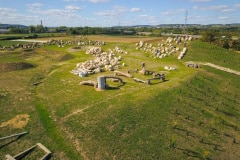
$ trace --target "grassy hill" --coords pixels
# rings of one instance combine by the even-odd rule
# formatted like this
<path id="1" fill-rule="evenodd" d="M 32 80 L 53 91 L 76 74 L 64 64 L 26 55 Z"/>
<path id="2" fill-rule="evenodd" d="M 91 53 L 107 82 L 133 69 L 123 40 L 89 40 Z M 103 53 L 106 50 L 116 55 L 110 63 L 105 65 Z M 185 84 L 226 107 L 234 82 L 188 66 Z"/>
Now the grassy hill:
<path id="1" fill-rule="evenodd" d="M 101 40 L 107 40 L 106 45 L 101 48 L 106 51 L 117 46 L 129 53 L 121 55 L 126 66 L 118 69 L 125 72 L 129 69 L 133 70 L 141 67 L 141 63 L 145 62 L 147 69 L 166 74 L 166 82 L 156 80 L 150 85 L 135 82 L 132 78 L 121 77 L 125 83 L 117 89 L 112 89 L 104 91 L 95 91 L 93 87 L 78 85 L 82 80 L 95 80 L 100 75 L 113 75 L 113 72 L 109 71 L 85 77 L 79 77 L 69 72 L 75 68 L 77 63 L 94 58 L 90 55 L 85 55 L 85 48 L 73 50 L 71 45 L 60 48 L 56 46 L 47 46 L 27 51 L 19 50 L 11 51 L 1 51 L 0 56 L 0 106 L 1 110 L 0 117 L 0 138 L 5 136 L 25 131 L 30 131 L 26 136 L 0 141 L 0 157 L 4 158 L 5 153 L 14 155 L 39 142 L 43 144 L 53 152 L 51 159 L 240 159 L 240 139 L 240 100 L 239 96 L 240 90 L 239 76 L 205 66 L 198 68 L 187 68 L 184 63 L 188 61 L 208 62 L 240 71 L 239 66 L 240 55 L 234 52 L 226 50 L 198 41 L 188 42 L 188 54 L 181 60 L 177 60 L 177 54 L 161 59 L 154 59 L 150 53 L 146 53 L 140 50 L 135 50 L 135 42 L 138 42 L 144 38 L 112 37 L 99 36 L 89 38 Z M 30 67 L 8 70 L 4 67 L 7 63 L 12 65 L 21 64 L 31 64 Z M 163 41 L 159 38 L 148 38 L 144 41 L 154 44 Z M 167 71 L 163 69 L 165 65 L 177 67 L 176 71 Z M 133 73 L 134 77 L 141 79 L 151 78 L 138 73 Z M 39 157 L 42 153 L 30 153 L 27 158 Z M 118 83 L 107 81 L 112 87 L 118 87 Z M 40 82 L 37 86 L 33 84 Z"/>

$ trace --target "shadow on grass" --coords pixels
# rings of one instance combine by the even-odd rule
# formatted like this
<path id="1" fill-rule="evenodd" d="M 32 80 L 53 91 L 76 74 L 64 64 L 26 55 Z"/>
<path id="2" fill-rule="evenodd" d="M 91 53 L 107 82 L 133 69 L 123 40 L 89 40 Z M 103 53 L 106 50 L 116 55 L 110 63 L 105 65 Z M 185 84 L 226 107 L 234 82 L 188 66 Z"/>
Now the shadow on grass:
<path id="1" fill-rule="evenodd" d="M 32 68 L 36 67 L 36 65 L 24 62 L 13 62 L 11 63 L 0 63 L 0 73 L 3 72 L 15 71 L 19 70 L 23 70 Z"/>
<path id="2" fill-rule="evenodd" d="M 0 149 L 1 149 L 11 144 L 12 143 L 13 143 L 22 137 L 26 135 L 19 135 L 18 137 L 14 138 L 11 139 L 13 140 L 3 143 L 5 144 L 0 144 Z M 4 141 L 8 141 L 6 140 L 1 140 Z"/>
<path id="3" fill-rule="evenodd" d="M 188 157 L 194 157 L 192 158 L 202 159 L 211 160 L 211 158 L 210 157 L 206 157 L 202 158 L 204 157 L 199 153 L 193 150 L 181 148 L 179 147 L 175 147 L 175 149 L 182 151 L 182 153 L 186 155 Z"/>
<path id="4" fill-rule="evenodd" d="M 126 82 L 122 82 L 120 85 L 116 86 L 107 86 L 107 90 L 118 90 L 123 86 L 127 83 Z"/>
<path id="5" fill-rule="evenodd" d="M 166 82 L 170 80 L 163 80 L 165 81 L 160 81 L 152 82 L 149 84 L 153 85 Z"/>

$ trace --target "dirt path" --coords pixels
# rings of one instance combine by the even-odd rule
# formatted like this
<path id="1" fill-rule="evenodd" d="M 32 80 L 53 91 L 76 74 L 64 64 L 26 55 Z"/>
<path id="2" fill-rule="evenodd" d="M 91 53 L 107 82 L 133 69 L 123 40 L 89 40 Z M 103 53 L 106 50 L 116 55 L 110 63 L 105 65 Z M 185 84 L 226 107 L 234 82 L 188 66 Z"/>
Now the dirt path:
<path id="1" fill-rule="evenodd" d="M 220 70 L 230 73 L 235 74 L 240 76 L 240 72 L 235 70 L 232 70 L 232 69 L 220 66 L 210 63 L 199 63 L 200 65 L 204 65 L 215 68 L 219 70 Z"/>

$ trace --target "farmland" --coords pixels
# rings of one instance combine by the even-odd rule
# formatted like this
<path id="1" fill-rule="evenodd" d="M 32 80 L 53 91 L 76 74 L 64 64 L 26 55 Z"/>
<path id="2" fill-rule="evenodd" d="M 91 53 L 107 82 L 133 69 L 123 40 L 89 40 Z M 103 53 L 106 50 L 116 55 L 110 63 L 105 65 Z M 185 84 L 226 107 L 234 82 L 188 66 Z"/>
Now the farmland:
<path id="1" fill-rule="evenodd" d="M 118 69 L 123 72 L 130 70 L 140 69 L 143 61 L 146 65 L 146 69 L 167 75 L 165 81 L 153 80 L 151 85 L 135 82 L 132 78 L 122 77 L 124 84 L 120 86 L 118 82 L 106 81 L 112 87 L 104 91 L 97 91 L 91 86 L 83 86 L 78 84 L 83 80 L 96 80 L 99 75 L 113 76 L 113 71 L 107 71 L 85 77 L 79 77 L 69 72 L 76 68 L 76 64 L 94 58 L 86 53 L 86 46 L 76 49 L 74 45 L 58 47 L 56 44 L 27 50 L 17 49 L 13 51 L 0 51 L 0 106 L 1 110 L 0 117 L 0 137 L 26 131 L 30 132 L 22 137 L 0 141 L 0 156 L 3 160 L 5 154 L 14 155 L 39 142 L 43 144 L 53 152 L 51 159 L 234 159 L 240 159 L 240 139 L 240 100 L 239 96 L 240 90 L 239 76 L 206 66 L 201 66 L 197 68 L 186 67 L 185 63 L 190 61 L 199 62 L 207 62 L 239 71 L 240 53 L 224 49 L 196 40 L 187 42 L 188 52 L 182 60 L 177 60 L 178 52 L 162 59 L 154 58 L 152 53 L 136 50 L 135 43 L 141 41 L 155 45 L 167 39 L 164 37 L 88 36 L 89 40 L 98 41 L 105 41 L 105 45 L 101 46 L 104 51 L 118 47 L 128 53 L 126 54 L 116 53 L 126 65 Z M 151 75 L 143 75 L 139 73 L 130 73 L 135 77 L 141 79 L 151 78 Z M 32 153 L 25 158 L 31 159 L 37 157 L 42 153 Z M 172 66 L 177 70 L 169 71 L 165 70 L 164 66 Z M 70 40 L 74 37 L 63 37 Z M 184 44 L 180 44 L 180 50 Z M 8 40 L 3 43 L 10 43 Z"/>

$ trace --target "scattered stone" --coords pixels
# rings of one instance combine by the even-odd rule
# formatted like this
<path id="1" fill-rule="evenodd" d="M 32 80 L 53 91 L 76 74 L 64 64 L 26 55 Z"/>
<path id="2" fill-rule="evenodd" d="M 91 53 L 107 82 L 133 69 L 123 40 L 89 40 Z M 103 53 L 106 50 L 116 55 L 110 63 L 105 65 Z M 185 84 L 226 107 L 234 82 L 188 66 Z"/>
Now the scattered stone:
<path id="1" fill-rule="evenodd" d="M 175 67 L 165 66 L 164 65 L 164 69 L 170 71 L 176 70 L 176 68 Z"/>
<path id="2" fill-rule="evenodd" d="M 134 81 L 144 83 L 146 83 L 146 81 L 136 78 L 134 78 Z"/>
<path id="3" fill-rule="evenodd" d="M 114 72 L 114 76 L 119 76 L 117 75 L 124 76 L 130 78 L 132 78 L 134 76 L 128 73 L 126 73 L 119 71 L 115 70 Z"/>

